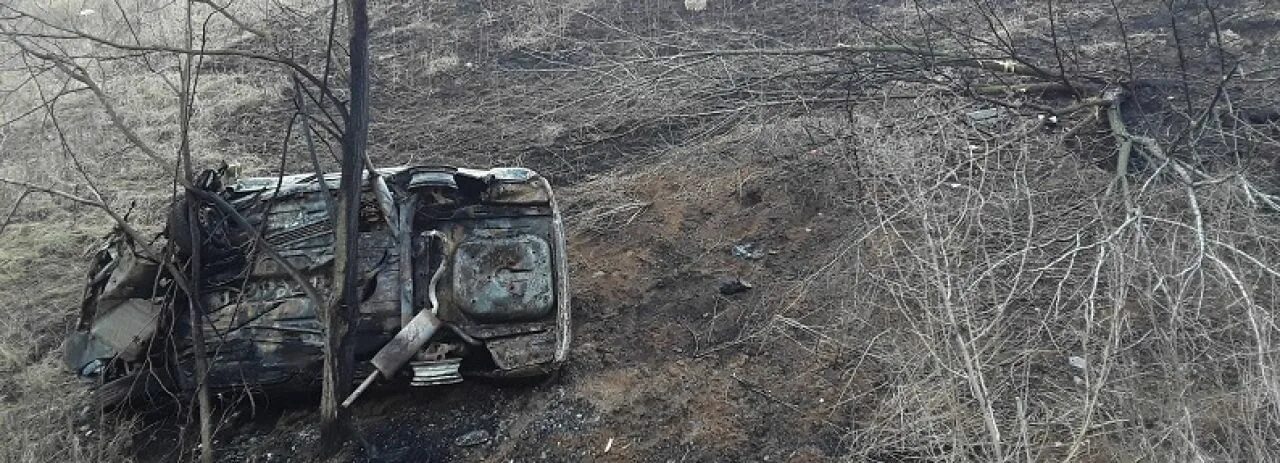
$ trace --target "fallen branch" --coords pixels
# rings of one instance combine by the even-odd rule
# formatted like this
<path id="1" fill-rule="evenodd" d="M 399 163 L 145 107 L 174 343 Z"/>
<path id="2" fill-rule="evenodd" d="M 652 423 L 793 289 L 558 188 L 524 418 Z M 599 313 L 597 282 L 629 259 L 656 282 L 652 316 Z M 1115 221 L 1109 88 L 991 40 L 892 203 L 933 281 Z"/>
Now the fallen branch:
<path id="1" fill-rule="evenodd" d="M 678 60 L 711 57 L 744 56 L 816 56 L 870 54 L 896 54 L 931 59 L 934 66 L 964 67 L 992 71 L 1007 74 L 1048 80 L 1059 85 L 1076 86 L 1064 76 L 1049 72 L 1018 60 L 1006 58 L 988 58 L 967 56 L 918 48 L 904 45 L 880 45 L 858 46 L 839 44 L 833 47 L 753 49 L 721 49 L 686 52 L 664 58 L 671 60 Z"/>
<path id="2" fill-rule="evenodd" d="M 48 194 L 82 204 L 97 208 L 102 208 L 106 206 L 100 202 L 71 194 L 63 191 L 38 185 L 28 182 L 0 177 L 0 183 L 23 187 L 24 189 Z"/>
<path id="3" fill-rule="evenodd" d="M 4 231 L 11 222 L 22 203 L 31 191 L 30 189 L 24 189 L 17 199 L 7 215 L 4 221 L 0 226 L 0 236 L 2 236 Z"/>
<path id="4" fill-rule="evenodd" d="M 1107 94 L 1104 98 L 1108 105 L 1107 112 L 1109 125 L 1117 145 L 1117 158 L 1115 168 L 1115 179 L 1113 185 L 1117 183 L 1121 185 L 1121 193 L 1129 206 L 1128 170 L 1128 166 L 1132 150 L 1133 140 L 1123 120 L 1121 112 L 1121 101 L 1124 94 L 1117 90 Z"/>

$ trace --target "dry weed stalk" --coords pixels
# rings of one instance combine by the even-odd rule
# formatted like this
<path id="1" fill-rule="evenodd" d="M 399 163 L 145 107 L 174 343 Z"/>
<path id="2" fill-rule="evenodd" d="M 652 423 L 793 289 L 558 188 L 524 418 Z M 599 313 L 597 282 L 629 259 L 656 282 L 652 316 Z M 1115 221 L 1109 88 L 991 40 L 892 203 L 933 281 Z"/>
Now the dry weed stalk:
<path id="1" fill-rule="evenodd" d="M 589 1 L 562 8 L 539 1 L 529 6 L 537 21 L 515 25 L 492 54 L 532 61 L 502 71 L 527 76 L 531 97 L 476 102 L 495 122 L 542 123 L 540 152 L 570 178 L 581 178 L 624 163 L 643 164 L 674 148 L 707 145 L 744 127 L 792 152 L 818 148 L 836 153 L 827 165 L 855 193 L 816 188 L 850 209 L 849 230 L 804 277 L 742 316 L 743 334 L 724 346 L 812 338 L 833 351 L 856 353 L 837 403 L 823 410 L 823 420 L 848 431 L 842 443 L 849 459 L 924 458 L 957 461 L 1276 459 L 1280 397 L 1274 347 L 1277 270 L 1277 182 L 1259 153 L 1280 148 L 1270 127 L 1250 121 L 1241 108 L 1267 101 L 1268 71 L 1234 63 L 1225 48 L 1218 5 L 1169 2 L 1168 56 L 1154 56 L 1133 33 L 1136 5 L 1102 2 L 1072 3 L 918 2 L 888 8 L 880 23 L 865 20 L 835 43 L 792 45 L 787 38 L 709 28 L 663 30 L 659 21 L 618 24 Z M 330 90 L 329 55 L 319 78 L 298 63 L 264 52 L 155 45 L 134 35 L 89 33 L 10 7 L 19 18 L 0 22 L 0 34 L 90 91 L 128 141 L 142 140 L 79 59 L 122 60 L 151 69 L 156 57 L 220 56 L 263 60 L 292 69 L 306 84 L 296 94 L 322 112 L 316 119 L 331 137 L 345 116 L 340 97 Z M 574 211 L 585 231 L 625 228 L 652 205 L 620 192 Z M 471 114 L 449 107 L 426 122 L 414 107 L 386 113 L 389 122 L 406 125 L 454 124 Z M 475 148 L 463 135 L 425 131 L 427 135 L 388 135 L 443 150 Z M 92 44 L 112 51 L 81 55 L 42 46 L 49 44 Z M 1085 40 L 1108 41 L 1116 56 L 1089 56 Z M 848 386 L 862 373 L 886 379 L 867 390 Z M 996 110 L 994 124 L 965 119 L 976 110 Z M 526 140 L 500 128 L 493 143 Z M 240 16 L 215 8 L 209 12 L 238 25 Z M 1084 23 L 1095 20 L 1108 26 L 1106 38 Z M 1198 66 L 1196 56 L 1212 58 L 1213 66 Z M 36 183 L 13 179 L 25 192 Z M 599 35 L 574 35 L 575 25 Z M 1197 8 L 1207 17 L 1177 14 Z"/>

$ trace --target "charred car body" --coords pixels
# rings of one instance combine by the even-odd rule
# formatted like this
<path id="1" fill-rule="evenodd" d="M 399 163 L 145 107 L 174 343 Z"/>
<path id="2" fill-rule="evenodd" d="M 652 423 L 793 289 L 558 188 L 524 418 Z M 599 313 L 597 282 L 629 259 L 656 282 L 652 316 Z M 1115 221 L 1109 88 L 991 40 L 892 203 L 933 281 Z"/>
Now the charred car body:
<path id="1" fill-rule="evenodd" d="M 319 386 L 324 335 L 318 302 L 306 295 L 296 277 L 300 275 L 323 295 L 331 295 L 335 239 L 331 210 L 340 178 L 337 174 L 236 179 L 231 168 L 201 175 L 200 185 L 239 213 L 252 231 L 213 204 L 200 204 L 194 217 L 180 201 L 170 215 L 163 257 L 146 256 L 122 232 L 113 233 L 95 256 L 88 277 L 78 328 L 65 345 L 67 365 L 81 375 L 114 384 L 137 382 L 140 377 L 160 378 L 186 391 L 194 387 L 193 356 L 187 295 L 176 285 L 160 259 L 170 259 L 171 268 L 185 269 L 193 247 L 199 246 L 201 259 L 199 300 L 204 309 L 201 321 L 211 388 L 311 388 Z M 565 243 L 561 217 L 548 181 L 522 167 L 479 170 L 446 167 L 398 167 L 364 173 L 360 229 L 361 306 L 358 320 L 352 326 L 358 376 L 371 358 L 421 311 L 431 311 L 446 329 L 437 330 L 399 373 L 412 386 L 459 382 L 464 376 L 521 377 L 548 375 L 566 360 L 571 333 Z M 287 268 L 254 243 L 259 235 L 288 263 Z M 194 224 L 200 228 L 198 243 L 187 230 Z"/>

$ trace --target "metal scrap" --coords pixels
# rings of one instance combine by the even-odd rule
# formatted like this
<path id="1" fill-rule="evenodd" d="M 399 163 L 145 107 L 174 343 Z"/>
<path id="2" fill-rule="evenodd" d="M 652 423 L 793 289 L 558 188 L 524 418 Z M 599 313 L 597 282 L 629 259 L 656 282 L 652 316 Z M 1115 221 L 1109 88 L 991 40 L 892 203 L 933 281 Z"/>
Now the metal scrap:
<path id="1" fill-rule="evenodd" d="M 733 246 L 731 251 L 734 256 L 745 259 L 752 260 L 758 260 L 763 258 L 767 253 L 764 248 L 753 243 L 743 243 Z"/>
<path id="2" fill-rule="evenodd" d="M 560 212 L 547 180 L 527 169 L 503 168 L 486 170 L 411 166 L 365 171 L 358 260 L 364 281 L 360 318 L 353 324 L 357 361 L 372 361 L 376 377 L 394 381 L 401 368 L 415 386 L 455 382 L 470 375 L 508 377 L 547 373 L 566 361 L 571 334 L 565 241 Z M 179 249 L 196 245 L 180 233 L 188 227 L 173 220 L 192 221 L 204 230 L 201 304 L 207 309 L 201 324 L 210 356 L 210 387 L 290 388 L 316 383 L 324 339 L 315 297 L 308 297 L 309 287 L 323 292 L 331 287 L 334 236 L 328 203 L 341 178 L 338 174 L 237 178 L 233 168 L 207 172 L 209 190 L 197 200 L 218 202 L 198 205 L 199 215 L 173 214 L 166 237 Z M 185 299 L 155 263 L 141 259 L 117 233 L 101 248 L 89 273 L 79 327 L 67 342 L 66 364 L 78 373 L 116 379 L 153 365 L 176 365 L 172 379 L 180 389 L 194 387 Z M 260 232 L 280 261 L 266 257 L 251 237 Z M 480 369 L 466 370 L 462 358 L 481 356 Z M 415 358 L 423 350 L 444 353 L 442 357 Z M 230 210 L 243 219 L 229 220 Z"/>

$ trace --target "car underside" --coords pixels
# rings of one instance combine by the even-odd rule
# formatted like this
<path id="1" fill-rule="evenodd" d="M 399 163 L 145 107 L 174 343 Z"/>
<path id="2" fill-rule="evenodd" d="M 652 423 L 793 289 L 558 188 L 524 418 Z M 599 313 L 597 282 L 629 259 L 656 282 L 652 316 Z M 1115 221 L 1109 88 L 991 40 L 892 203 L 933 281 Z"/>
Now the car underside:
<path id="1" fill-rule="evenodd" d="M 335 195 L 341 176 L 309 174 L 238 179 L 234 168 L 226 167 L 200 175 L 199 188 L 216 198 L 197 201 L 196 208 L 178 200 L 172 207 L 165 233 L 155 243 L 137 244 L 120 230 L 110 235 L 91 263 L 78 328 L 66 344 L 66 364 L 79 374 L 105 384 L 136 384 L 139 378 L 158 378 L 187 392 L 195 387 L 192 326 L 202 330 L 211 388 L 308 389 L 319 386 L 325 336 L 322 316 L 333 298 Z M 368 362 L 422 311 L 430 311 L 442 325 L 392 379 L 416 386 L 455 383 L 466 377 L 518 378 L 550 374 L 566 360 L 571 333 L 565 242 L 561 219 L 549 182 L 530 170 L 519 168 L 480 170 L 415 165 L 364 172 L 359 227 L 359 316 L 350 326 L 358 377 L 373 369 Z M 191 324 L 189 297 L 176 282 L 171 269 L 179 269 L 185 278 L 198 274 L 200 321 Z M 189 267 L 193 253 L 200 255 L 198 273 Z M 310 297 L 303 282 L 315 290 Z"/>

